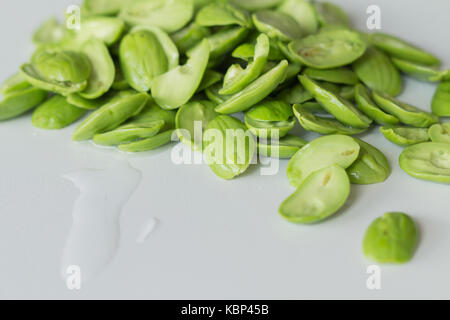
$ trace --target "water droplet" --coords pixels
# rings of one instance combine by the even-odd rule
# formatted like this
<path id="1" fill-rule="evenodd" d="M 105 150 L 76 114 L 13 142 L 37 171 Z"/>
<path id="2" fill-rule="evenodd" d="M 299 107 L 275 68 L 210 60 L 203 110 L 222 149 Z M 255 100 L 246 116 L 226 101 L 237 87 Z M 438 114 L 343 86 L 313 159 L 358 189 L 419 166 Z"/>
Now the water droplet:
<path id="1" fill-rule="evenodd" d="M 73 224 L 64 249 L 62 260 L 62 273 L 65 277 L 68 266 L 79 266 L 83 276 L 83 282 L 87 281 L 104 269 L 114 257 L 118 249 L 120 237 L 120 217 L 123 206 L 131 196 L 141 180 L 141 172 L 131 167 L 127 161 L 119 160 L 105 170 L 89 169 L 63 175 L 63 177 L 71 181 L 80 191 L 80 197 L 76 200 L 73 210 Z"/>
<path id="2" fill-rule="evenodd" d="M 159 222 L 158 219 L 154 218 L 150 218 L 141 228 L 139 234 L 136 241 L 137 241 L 138 244 L 142 244 L 143 243 L 148 239 L 150 235 L 155 229 Z"/>

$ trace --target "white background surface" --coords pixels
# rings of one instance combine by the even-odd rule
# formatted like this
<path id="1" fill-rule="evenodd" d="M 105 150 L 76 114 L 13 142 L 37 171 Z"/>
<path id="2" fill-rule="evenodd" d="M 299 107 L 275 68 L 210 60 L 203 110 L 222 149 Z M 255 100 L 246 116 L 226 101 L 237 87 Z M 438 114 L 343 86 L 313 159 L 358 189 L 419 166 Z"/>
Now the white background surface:
<path id="1" fill-rule="evenodd" d="M 284 175 L 287 162 L 283 161 L 278 176 L 260 176 L 257 168 L 231 182 L 219 180 L 205 165 L 175 166 L 170 160 L 170 148 L 135 156 L 128 156 L 131 165 L 144 174 L 140 185 L 124 208 L 121 223 L 122 238 L 118 254 L 105 271 L 78 291 L 69 291 L 59 273 L 62 250 L 72 222 L 71 210 L 79 192 L 62 174 L 85 168 L 102 168 L 124 156 L 113 150 L 100 149 L 88 143 L 82 144 L 70 142 L 74 126 L 58 132 L 46 132 L 32 127 L 29 114 L 18 119 L 0 124 L 0 298 L 51 298 L 74 299 L 86 298 L 207 299 L 222 299 L 385 298 L 450 298 L 450 186 L 419 181 L 408 176 L 398 167 L 397 160 L 402 149 L 385 140 L 376 128 L 363 138 L 387 153 L 394 170 L 387 183 L 370 186 L 354 186 L 347 207 L 326 223 L 310 226 L 292 225 L 278 216 L 277 207 L 293 191 Z M 424 1 L 414 0 L 381 1 L 377 0 L 337 1 L 349 12 L 356 27 L 364 30 L 367 18 L 366 9 L 370 3 L 381 6 L 383 31 L 394 33 L 433 51 L 449 66 L 450 62 L 449 20 L 450 2 L 445 0 Z M 372 220 L 387 211 L 405 211 L 415 218 L 420 228 L 420 244 L 413 260 L 404 266 L 382 266 L 382 291 L 369 291 L 366 286 L 366 269 L 369 264 L 362 255 L 361 242 L 365 230 Z M 52 14 L 60 14 L 72 1 L 57 0 L 3 0 L 0 9 L 0 37 L 1 41 L 0 81 L 15 72 L 32 52 L 30 36 L 39 23 Z M 428 110 L 435 86 L 408 80 L 404 100 Z M 161 220 L 155 231 L 144 244 L 138 245 L 135 240 L 142 225 L 152 216 Z"/>

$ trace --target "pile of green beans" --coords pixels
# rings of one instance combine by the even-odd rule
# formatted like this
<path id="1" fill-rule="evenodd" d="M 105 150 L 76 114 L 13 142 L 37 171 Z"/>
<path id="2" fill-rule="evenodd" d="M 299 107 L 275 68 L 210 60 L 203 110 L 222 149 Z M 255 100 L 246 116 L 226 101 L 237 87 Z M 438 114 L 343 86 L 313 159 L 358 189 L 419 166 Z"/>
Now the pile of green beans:
<path id="1" fill-rule="evenodd" d="M 298 223 L 311 223 L 324 220 L 338 211 L 348 199 L 351 184 L 371 184 L 385 181 L 391 172 L 388 161 L 380 150 L 355 137 L 377 125 L 388 140 L 405 148 L 400 157 L 400 168 L 415 178 L 450 184 L 450 123 L 440 123 L 442 117 L 450 117 L 450 71 L 439 69 L 440 61 L 435 56 L 397 37 L 381 33 L 365 33 L 352 28 L 349 17 L 340 7 L 328 2 L 301 0 L 84 0 L 81 9 L 81 28 L 70 29 L 55 19 L 47 20 L 32 37 L 37 49 L 31 59 L 1 86 L 0 121 L 9 120 L 33 110 L 32 125 L 44 129 L 62 129 L 85 117 L 73 134 L 74 141 L 92 140 L 98 145 L 115 147 L 125 152 L 144 152 L 169 144 L 175 135 L 195 151 L 204 153 L 213 172 L 221 178 L 232 179 L 244 173 L 250 166 L 255 154 L 290 159 L 287 171 L 288 179 L 296 191 L 282 203 L 279 212 L 287 220 Z M 402 251 L 397 240 L 403 237 L 415 245 L 414 222 L 400 213 L 387 214 L 369 228 L 364 244 L 366 255 L 379 261 L 404 262 L 413 257 L 413 245 Z M 403 88 L 403 74 L 423 81 L 439 83 L 429 112 L 397 99 Z M 254 139 L 236 133 L 234 140 L 238 146 L 220 145 L 209 133 L 211 129 L 219 133 L 249 131 Z M 304 129 L 323 136 L 309 142 L 291 133 L 298 122 Z M 383 242 L 385 253 L 375 254 L 377 240 Z M 201 122 L 200 139 L 195 139 L 195 122 Z M 244 122 L 234 116 L 243 112 Z"/>

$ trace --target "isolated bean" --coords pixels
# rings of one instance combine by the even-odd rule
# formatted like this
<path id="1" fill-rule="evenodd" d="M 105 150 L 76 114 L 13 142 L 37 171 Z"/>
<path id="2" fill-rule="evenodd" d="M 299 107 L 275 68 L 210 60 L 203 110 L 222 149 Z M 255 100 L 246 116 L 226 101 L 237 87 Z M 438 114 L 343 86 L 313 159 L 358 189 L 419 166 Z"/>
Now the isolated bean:
<path id="1" fill-rule="evenodd" d="M 413 220 L 407 214 L 396 212 L 390 212 L 374 220 L 368 228 L 364 236 L 363 245 L 363 250 L 366 257 L 370 260 L 380 263 L 405 263 L 411 260 L 414 254 L 418 241 L 418 233 L 417 228 Z"/>

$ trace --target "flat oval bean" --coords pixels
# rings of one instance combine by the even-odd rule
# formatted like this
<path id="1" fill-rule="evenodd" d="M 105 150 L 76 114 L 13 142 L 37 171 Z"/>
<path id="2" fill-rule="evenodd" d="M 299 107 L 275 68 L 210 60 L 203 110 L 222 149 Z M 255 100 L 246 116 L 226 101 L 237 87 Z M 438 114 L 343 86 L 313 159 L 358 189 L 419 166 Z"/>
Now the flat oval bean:
<path id="1" fill-rule="evenodd" d="M 114 17 L 109 17 L 93 16 L 83 18 L 81 25 L 79 30 L 76 30 L 74 37 L 72 41 L 74 45 L 81 44 L 93 38 L 103 41 L 108 47 L 116 43 L 120 39 L 122 35 L 125 30 L 125 23 L 121 19 Z"/>
<path id="2" fill-rule="evenodd" d="M 401 93 L 403 84 L 401 76 L 399 72 L 393 64 L 388 56 L 382 52 L 374 48 L 370 47 L 362 57 L 353 63 L 353 68 L 359 79 L 368 87 L 374 90 L 377 90 L 395 96 Z"/>
<path id="3" fill-rule="evenodd" d="M 193 0 L 138 0 L 134 1 L 131 1 L 123 7 L 120 13 L 120 17 L 126 22 L 134 26 L 138 25 L 149 26 L 156 26 L 170 33 L 180 30 L 192 19 L 194 12 L 194 5 Z"/>
<path id="4" fill-rule="evenodd" d="M 150 90 L 153 79 L 169 70 L 167 56 L 159 40 L 154 33 L 146 30 L 142 30 L 130 33 L 123 38 L 120 45 L 120 60 L 123 73 L 125 78 L 132 88 L 140 92 L 146 92 Z"/>
<path id="5" fill-rule="evenodd" d="M 87 87 L 88 81 L 92 68 L 89 59 L 83 54 L 70 51 L 51 52 L 41 51 L 34 56 L 31 63 L 25 64 L 20 69 L 22 74 L 30 84 L 38 88 L 48 91 L 59 93 L 63 95 L 68 95 L 72 93 L 83 91 Z"/>
<path id="6" fill-rule="evenodd" d="M 433 142 L 444 143 L 450 143 L 450 123 L 448 122 L 446 123 L 440 124 L 436 124 L 430 127 L 428 133 L 430 137 Z"/>
<path id="7" fill-rule="evenodd" d="M 228 100 L 231 96 L 228 96 L 220 95 L 219 92 L 222 88 L 222 85 L 219 83 L 216 84 L 210 87 L 205 90 L 205 93 L 208 98 L 209 99 L 217 104 L 221 104 Z"/>
<path id="8" fill-rule="evenodd" d="M 265 33 L 271 38 L 275 39 L 279 39 L 283 41 L 289 41 L 302 38 L 301 28 L 297 21 L 289 15 L 279 11 L 265 10 L 263 11 L 258 11 L 252 15 L 253 22 L 255 26 L 261 33 Z"/>
<path id="9" fill-rule="evenodd" d="M 7 79 L 0 87 L 0 93 L 4 96 L 14 92 L 19 91 L 30 88 L 31 86 L 29 82 L 26 79 L 21 73 L 17 73 Z"/>
<path id="10" fill-rule="evenodd" d="M 172 138 L 174 134 L 174 130 L 171 130 L 158 134 L 152 137 L 135 142 L 122 144 L 118 146 L 119 150 L 126 152 L 134 153 L 150 151 L 158 148 L 168 144 L 172 141 Z"/>
<path id="11" fill-rule="evenodd" d="M 450 81 L 447 81 L 443 82 L 438 85 L 435 93 L 432 100 L 432 111 L 435 115 L 443 117 L 450 117 Z"/>
<path id="12" fill-rule="evenodd" d="M 189 146 L 194 150 L 202 152 L 203 148 L 203 133 L 211 120 L 220 115 L 214 111 L 216 104 L 209 101 L 203 100 L 201 101 L 193 101 L 181 107 L 178 111 L 176 117 L 176 122 L 177 134 L 181 142 Z M 200 132 L 196 132 L 195 127 L 196 122 L 198 123 Z"/>
<path id="13" fill-rule="evenodd" d="M 329 69 L 344 66 L 350 64 L 358 59 L 365 53 L 367 45 L 360 37 L 357 33 L 349 30 L 341 29 L 324 31 L 293 42 L 289 46 L 290 51 L 297 59 L 299 63 L 318 69 Z"/>
<path id="14" fill-rule="evenodd" d="M 384 182 L 389 176 L 391 172 L 390 166 L 388 160 L 382 152 L 373 146 L 359 139 L 354 138 L 356 142 L 360 145 L 360 150 L 358 158 L 347 170 L 351 183 L 364 185 Z"/>
<path id="15" fill-rule="evenodd" d="M 264 69 L 266 65 L 269 53 L 270 47 L 269 39 L 266 35 L 262 34 L 257 38 L 257 43 L 255 49 L 255 54 L 253 62 L 249 64 L 245 70 L 240 69 L 236 74 L 231 77 L 225 77 L 224 87 L 219 92 L 219 94 L 224 95 L 228 95 L 235 94 L 242 90 L 249 84 L 255 80 L 260 76 Z"/>
<path id="16" fill-rule="evenodd" d="M 353 71 L 347 68 L 343 68 L 325 69 L 324 70 L 311 68 L 306 68 L 303 72 L 303 74 L 314 80 L 331 82 L 333 83 L 342 84 L 355 85 L 359 83 L 358 77 L 356 75 Z"/>
<path id="17" fill-rule="evenodd" d="M 372 119 L 379 124 L 384 125 L 397 125 L 400 121 L 396 117 L 386 113 L 379 108 L 373 100 L 369 91 L 361 83 L 355 87 L 355 98 L 358 106 L 361 111 L 365 113 L 368 117 Z"/>
<path id="18" fill-rule="evenodd" d="M 234 178 L 244 173 L 250 165 L 256 150 L 256 145 L 251 134 L 246 134 L 246 127 L 238 120 L 232 117 L 225 115 L 220 115 L 208 123 L 204 136 L 204 149 L 206 160 L 213 172 L 218 176 L 224 179 L 229 180 Z"/>
<path id="19" fill-rule="evenodd" d="M 403 213 L 391 212 L 384 215 L 374 220 L 368 228 L 364 236 L 363 243 L 363 250 L 366 257 L 370 260 L 380 263 L 405 263 L 411 260 L 414 254 L 418 241 L 418 232 L 414 222 L 409 216 Z"/>
<path id="20" fill-rule="evenodd" d="M 425 128 L 398 127 L 381 127 L 380 130 L 387 139 L 392 142 L 398 145 L 403 146 L 408 146 L 424 142 L 431 140 L 428 134 L 428 130 Z"/>
<path id="21" fill-rule="evenodd" d="M 80 124 L 73 135 L 73 140 L 78 141 L 88 140 L 97 134 L 106 132 L 115 129 L 128 119 L 137 114 L 144 108 L 148 100 L 148 95 L 144 93 L 126 92 L 118 94 L 109 102 L 94 112 L 85 120 Z"/>
<path id="22" fill-rule="evenodd" d="M 447 74 L 447 71 L 442 71 L 437 67 L 424 65 L 397 58 L 393 58 L 392 61 L 397 68 L 401 71 L 407 75 L 422 81 L 433 82 L 438 82 L 442 81 Z"/>
<path id="23" fill-rule="evenodd" d="M 308 91 L 312 93 L 316 100 L 330 113 L 338 120 L 342 123 L 357 128 L 368 128 L 373 120 L 368 118 L 357 109 L 349 102 L 343 99 L 337 95 L 325 89 L 315 81 L 306 76 L 300 76 L 300 80 L 302 84 Z"/>
<path id="24" fill-rule="evenodd" d="M 94 99 L 98 98 L 107 92 L 111 87 L 115 78 L 115 66 L 107 47 L 101 40 L 93 39 L 88 41 L 81 47 L 81 51 L 88 57 L 91 63 L 92 69 L 87 86 L 79 95 L 87 99 Z"/>
<path id="25" fill-rule="evenodd" d="M 32 122 L 33 126 L 43 129 L 52 130 L 61 129 L 66 127 L 75 122 L 83 116 L 87 112 L 67 102 L 67 100 L 64 96 L 55 95 L 39 106 L 34 112 L 32 118 Z"/>
<path id="26" fill-rule="evenodd" d="M 199 87 L 196 92 L 201 92 L 210 87 L 218 83 L 223 79 L 223 75 L 219 72 L 217 72 L 213 70 L 206 70 L 202 80 Z"/>
<path id="27" fill-rule="evenodd" d="M 400 166 L 406 173 L 416 178 L 424 180 L 450 184 L 450 144 L 445 143 L 425 142 L 426 143 L 417 144 L 406 148 L 402 153 L 399 160 Z"/>
<path id="28" fill-rule="evenodd" d="M 208 28 L 200 26 L 194 22 L 189 25 L 181 30 L 171 35 L 174 42 L 180 51 L 180 52 L 185 53 L 194 47 L 205 38 L 211 36 L 211 32 Z"/>
<path id="29" fill-rule="evenodd" d="M 248 0 L 244 1 L 238 0 L 231 0 L 231 3 L 235 4 L 235 5 L 240 7 L 249 11 L 253 11 L 265 9 L 273 8 L 279 5 L 283 0 Z"/>
<path id="30" fill-rule="evenodd" d="M 285 89 L 278 94 L 277 97 L 278 100 L 282 100 L 292 105 L 295 104 L 301 104 L 314 99 L 313 95 L 308 91 L 300 84 L 297 84 L 292 87 Z"/>
<path id="31" fill-rule="evenodd" d="M 319 28 L 319 23 L 315 13 L 315 9 L 312 3 L 308 1 L 302 0 L 284 0 L 278 8 L 280 11 L 285 13 L 293 17 L 301 27 L 302 34 L 306 35 L 313 34 L 317 32 Z"/>
<path id="32" fill-rule="evenodd" d="M 240 92 L 234 95 L 216 107 L 216 112 L 226 114 L 234 113 L 247 110 L 271 94 L 281 82 L 285 79 L 288 62 L 284 60 L 274 68 L 260 77 Z"/>
<path id="33" fill-rule="evenodd" d="M 307 177 L 314 172 L 336 164 L 346 169 L 355 162 L 358 157 L 360 148 L 359 144 L 352 138 L 344 135 L 328 135 L 330 136 L 321 137 L 312 141 L 295 154 L 290 161 L 287 168 L 287 175 L 291 185 L 296 188 L 300 186 Z"/>
<path id="34" fill-rule="evenodd" d="M 119 13 L 122 6 L 132 0 L 84 0 L 82 9 L 92 15 L 114 15 Z"/>
<path id="35" fill-rule="evenodd" d="M 62 41 L 66 37 L 68 32 L 64 25 L 61 24 L 56 18 L 52 17 L 41 25 L 38 30 L 34 33 L 33 38 L 33 42 L 37 45 L 52 43 L 57 43 Z"/>
<path id="36" fill-rule="evenodd" d="M 381 33 L 374 33 L 369 38 L 372 43 L 378 48 L 384 51 L 393 56 L 410 61 L 420 63 L 427 65 L 436 65 L 440 64 L 440 60 L 431 54 L 424 51 L 396 37 L 389 35 Z"/>
<path id="37" fill-rule="evenodd" d="M 201 83 L 209 60 L 210 50 L 208 42 L 205 39 L 193 52 L 186 64 L 171 70 L 166 73 L 154 78 L 151 89 L 152 95 L 155 100 L 162 108 L 170 110 L 176 109 L 185 104 L 190 100 L 197 90 Z M 176 91 L 172 90 L 177 87 Z"/>
<path id="38" fill-rule="evenodd" d="M 279 211 L 282 217 L 291 222 L 306 224 L 319 222 L 329 217 L 334 214 L 344 205 L 348 198 L 350 193 L 350 183 L 346 170 L 336 164 L 332 166 L 319 170 L 309 175 L 296 191 L 281 204 Z"/>
<path id="39" fill-rule="evenodd" d="M 433 124 L 437 123 L 440 119 L 436 116 L 428 113 L 408 104 L 402 102 L 390 96 L 383 93 L 374 91 L 373 94 L 373 98 L 380 108 L 396 117 L 403 123 L 414 127 L 423 128 L 427 128 Z"/>
<path id="40" fill-rule="evenodd" d="M 176 111 L 170 110 L 165 110 L 160 107 L 151 99 L 149 99 L 148 103 L 142 111 L 137 115 L 130 119 L 130 122 L 136 125 L 144 125 L 150 122 L 160 121 L 164 121 L 164 125 L 159 132 L 164 132 L 170 130 L 175 129 L 176 125 Z"/>
<path id="41" fill-rule="evenodd" d="M 335 134 L 352 135 L 358 134 L 367 130 L 363 128 L 355 128 L 347 126 L 341 123 L 335 119 L 328 117 L 323 117 L 317 116 L 303 107 L 303 105 L 297 104 L 293 106 L 294 113 L 301 125 L 305 130 L 314 132 L 325 135 Z"/>
<path id="42" fill-rule="evenodd" d="M 217 3 L 212 3 L 202 8 L 197 14 L 196 18 L 196 22 L 198 25 L 207 27 L 218 26 L 239 25 L 245 27 L 251 28 L 252 26 L 251 22 L 248 15 L 244 11 L 240 10 L 233 6 L 225 3 L 215 2 Z"/>
<path id="43" fill-rule="evenodd" d="M 243 42 L 249 33 L 249 29 L 241 27 L 235 27 L 231 28 L 227 28 L 206 38 L 210 46 L 210 55 L 211 59 L 215 59 L 220 57 L 231 51 L 238 45 Z M 192 49 L 188 52 L 188 56 L 192 55 L 191 53 Z"/>
<path id="44" fill-rule="evenodd" d="M 163 127 L 165 123 L 161 120 L 154 120 L 144 124 L 145 123 L 139 124 L 131 123 L 121 126 L 114 130 L 100 134 L 95 135 L 93 138 L 94 143 L 98 145 L 105 146 L 117 146 L 123 144 L 127 144 L 146 139 L 153 137 L 159 133 Z"/>
<path id="45" fill-rule="evenodd" d="M 79 108 L 87 110 L 95 110 L 106 104 L 108 102 L 114 97 L 115 93 L 111 91 L 99 98 L 95 99 L 86 99 L 82 97 L 78 94 L 72 94 L 68 96 L 67 97 L 67 102 Z"/>
<path id="46" fill-rule="evenodd" d="M 273 141 L 269 140 L 263 140 L 259 139 L 257 143 L 258 153 L 260 156 L 264 156 L 282 159 L 289 159 L 293 156 L 303 147 L 308 143 L 305 140 L 299 137 L 289 134 L 284 137 L 278 140 Z"/>
<path id="47" fill-rule="evenodd" d="M 340 26 L 349 27 L 350 23 L 349 18 L 344 10 L 340 7 L 332 3 L 328 2 L 313 2 L 314 6 L 316 10 L 317 18 L 321 26 Z"/>
<path id="48" fill-rule="evenodd" d="M 268 138 L 272 137 L 275 131 L 278 135 L 278 137 L 284 137 L 289 131 L 293 129 L 296 123 L 295 118 L 290 105 L 282 101 L 270 100 L 266 100 L 255 106 L 245 113 L 245 124 L 253 134 L 259 137 Z"/>
<path id="49" fill-rule="evenodd" d="M 0 121 L 8 120 L 16 117 L 23 114 L 28 111 L 32 109 L 38 105 L 45 100 L 48 94 L 46 91 L 36 88 L 31 87 L 20 90 L 17 90 L 13 92 L 6 95 L 0 103 Z"/>

